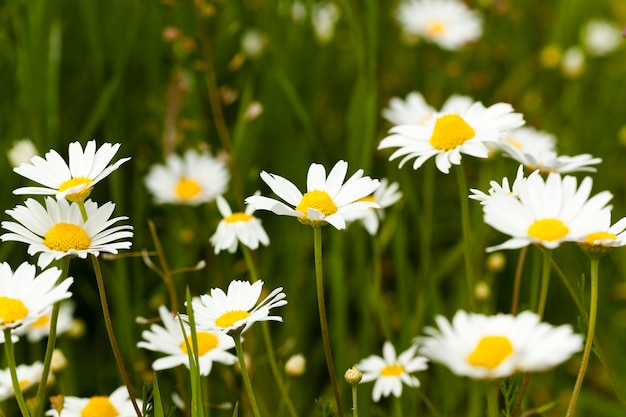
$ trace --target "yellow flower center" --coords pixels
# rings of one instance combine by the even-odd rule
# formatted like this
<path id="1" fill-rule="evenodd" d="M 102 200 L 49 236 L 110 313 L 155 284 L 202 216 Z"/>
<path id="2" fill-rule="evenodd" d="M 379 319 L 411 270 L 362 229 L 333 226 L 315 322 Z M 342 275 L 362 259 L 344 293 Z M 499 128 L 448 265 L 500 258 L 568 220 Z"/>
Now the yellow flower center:
<path id="1" fill-rule="evenodd" d="M 506 142 L 515 148 L 521 151 L 523 150 L 523 148 L 522 144 L 518 141 L 510 137 L 505 139 Z"/>
<path id="2" fill-rule="evenodd" d="M 325 217 L 333 214 L 337 211 L 337 207 L 332 199 L 325 190 L 313 190 L 304 194 L 301 201 L 295 208 L 295 210 L 304 213 L 300 218 L 302 220 L 308 220 L 308 208 L 312 208 L 322 212 Z"/>
<path id="3" fill-rule="evenodd" d="M 38 328 L 43 328 L 49 326 L 50 322 L 50 316 L 48 315 L 43 315 L 35 321 L 30 324 L 31 327 Z"/>
<path id="4" fill-rule="evenodd" d="M 395 377 L 399 376 L 404 373 L 404 369 L 402 365 L 397 364 L 393 364 L 391 365 L 385 366 L 380 372 L 381 377 L 382 376 L 391 377 Z"/>
<path id="5" fill-rule="evenodd" d="M 196 335 L 198 347 L 198 356 L 201 356 L 218 346 L 218 338 L 214 334 L 207 332 L 197 332 Z M 188 353 L 187 346 L 184 340 L 180 345 L 181 350 L 186 354 Z M 186 337 L 190 347 L 193 349 L 192 337 L 190 336 Z"/>
<path id="6" fill-rule="evenodd" d="M 61 192 L 74 187 L 85 184 L 85 188 L 80 191 L 68 194 L 64 197 L 69 201 L 76 202 L 80 202 L 85 200 L 90 194 L 92 189 L 93 188 L 88 185 L 92 183 L 92 179 L 84 177 L 75 177 L 65 181 L 59 186 L 58 190 Z"/>
<path id="7" fill-rule="evenodd" d="M 0 296 L 0 316 L 1 324 L 5 325 L 10 324 L 22 319 L 27 316 L 29 311 L 25 306 L 21 300 L 12 298 L 5 296 Z"/>
<path id="8" fill-rule="evenodd" d="M 21 389 L 25 389 L 26 387 L 30 385 L 31 381 L 28 379 L 22 379 L 24 380 L 19 380 L 18 382 Z"/>
<path id="9" fill-rule="evenodd" d="M 428 36 L 436 37 L 440 35 L 444 32 L 445 28 L 445 24 L 439 21 L 433 21 L 428 24 L 426 28 L 426 32 Z"/>
<path id="10" fill-rule="evenodd" d="M 118 410 L 112 405 L 108 397 L 104 396 L 93 396 L 88 402 L 81 410 L 81 417 L 117 417 L 119 414 Z"/>
<path id="11" fill-rule="evenodd" d="M 196 180 L 190 178 L 182 177 L 176 187 L 175 191 L 178 197 L 182 200 L 186 200 L 190 199 L 199 195 L 202 189 L 200 185 Z"/>
<path id="12" fill-rule="evenodd" d="M 228 223 L 245 222 L 246 222 L 250 221 L 253 217 L 252 215 L 242 212 L 232 213 L 231 215 L 224 218 L 224 221 Z"/>
<path id="13" fill-rule="evenodd" d="M 232 310 L 234 311 L 229 311 L 225 313 L 216 319 L 216 325 L 220 327 L 225 328 L 232 326 L 236 322 L 250 316 L 250 314 L 248 311 L 240 310 Z"/>
<path id="14" fill-rule="evenodd" d="M 491 370 L 497 367 L 508 357 L 513 353 L 514 349 L 509 339 L 503 336 L 485 336 L 480 341 L 472 353 L 467 357 L 467 361 L 474 366 L 483 367 Z"/>
<path id="15" fill-rule="evenodd" d="M 89 248 L 91 244 L 91 240 L 83 228 L 79 225 L 61 222 L 56 224 L 45 234 L 43 242 L 49 249 L 62 252 L 66 252 L 72 249 L 77 250 L 84 250 Z"/>
<path id="16" fill-rule="evenodd" d="M 360 202 L 371 202 L 376 203 L 376 200 L 374 196 L 372 195 L 361 198 L 361 199 L 357 200 Z"/>
<path id="17" fill-rule="evenodd" d="M 452 150 L 461 145 L 466 141 L 474 137 L 475 131 L 462 117 L 457 114 L 450 114 L 439 117 L 436 121 L 430 141 L 431 145 L 435 148 L 444 151 Z"/>
<path id="18" fill-rule="evenodd" d="M 534 222 L 529 228 L 527 233 L 531 237 L 541 241 L 552 241 L 560 239 L 564 237 L 568 234 L 569 230 L 568 228 L 561 220 L 553 218 L 545 218 Z"/>
<path id="19" fill-rule="evenodd" d="M 616 240 L 616 235 L 608 232 L 595 232 L 597 233 L 593 233 L 586 235 L 586 239 L 585 243 L 589 245 L 594 245 L 594 241 L 602 239 L 605 239 Z"/>

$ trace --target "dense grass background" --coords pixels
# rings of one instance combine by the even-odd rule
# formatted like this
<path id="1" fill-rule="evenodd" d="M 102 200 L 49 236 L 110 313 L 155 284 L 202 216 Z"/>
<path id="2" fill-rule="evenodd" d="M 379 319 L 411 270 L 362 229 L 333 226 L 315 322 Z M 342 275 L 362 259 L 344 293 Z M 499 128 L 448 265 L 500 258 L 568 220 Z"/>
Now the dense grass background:
<path id="1" fill-rule="evenodd" d="M 220 219 L 214 203 L 195 208 L 154 205 L 142 180 L 152 164 L 162 162 L 165 154 L 199 146 L 228 155 L 233 178 L 227 197 L 234 207 L 258 189 L 269 192 L 258 176 L 261 170 L 277 173 L 304 187 L 306 171 L 312 161 L 331 167 L 339 158 L 349 161 L 351 173 L 362 167 L 371 176 L 399 181 L 406 198 L 390 209 L 378 237 L 372 239 L 357 224 L 344 231 L 324 228 L 324 263 L 331 336 L 338 374 L 369 354 L 378 354 L 386 338 L 403 351 L 436 314 L 450 315 L 467 304 L 456 177 L 437 172 L 430 160 L 421 170 L 400 169 L 375 147 L 389 126 L 379 114 L 390 98 L 418 90 L 437 108 L 453 93 L 466 94 L 486 104 L 510 102 L 529 124 L 557 135 L 561 154 L 590 153 L 604 160 L 594 177 L 594 193 L 606 189 L 614 193 L 614 219 L 626 215 L 626 117 L 625 48 L 605 57 L 588 57 L 582 75 L 572 78 L 540 64 L 540 50 L 551 44 L 563 49 L 580 44 L 580 28 L 593 16 L 626 23 L 626 4 L 620 0 L 536 0 L 471 2 L 484 16 L 484 34 L 477 44 L 452 53 L 427 43 L 405 45 L 394 17 L 397 1 L 337 0 L 341 15 L 331 42 L 317 42 L 309 17 L 315 1 L 304 1 L 308 16 L 300 23 L 291 20 L 292 1 L 114 0 L 105 1 L 8 0 L 0 4 L 0 142 L 6 150 L 17 138 L 30 138 L 42 154 L 52 147 L 64 155 L 71 140 L 123 143 L 119 155 L 133 158 L 93 191 L 94 201 L 115 201 L 117 215 L 128 215 L 135 229 L 134 250 L 154 249 L 147 222 L 154 221 L 172 269 L 207 261 L 205 270 L 175 276 L 180 300 L 187 285 L 196 295 L 248 275 L 240 253 L 214 255 L 208 239 Z M 323 357 L 315 297 L 312 230 L 289 218 L 260 213 L 272 244 L 254 254 L 268 288 L 284 286 L 289 304 L 280 311 L 285 323 L 270 325 L 280 361 L 300 351 L 308 358 L 306 375 L 289 383 L 300 416 L 318 416 L 315 399 L 331 400 Z M 77 340 L 62 335 L 58 342 L 70 362 L 51 391 L 80 396 L 109 393 L 121 384 L 105 334 L 91 264 L 73 260 L 71 267 L 76 314 L 86 322 L 86 334 Z M 135 323 L 135 316 L 154 317 L 159 304 L 167 303 L 166 287 L 138 256 L 102 262 L 119 342 L 137 388 L 151 379 L 150 363 L 156 356 L 135 347 L 144 327 Z M 600 316 L 597 333 L 621 389 L 626 390 L 626 363 L 621 359 L 626 340 L 626 258 L 620 248 L 601 262 Z M 466 415 L 476 384 L 435 364 L 419 376 L 423 387 L 405 391 L 400 403 L 405 415 L 434 415 L 422 398 L 428 398 L 442 416 Z M 481 311 L 492 313 L 510 310 L 510 289 L 518 251 L 506 252 L 506 268 L 496 273 L 486 270 L 484 248 L 505 238 L 483 224 L 479 204 L 471 204 L 475 275 L 491 285 L 492 297 L 478 304 Z M 576 376 L 577 357 L 555 370 L 531 378 L 525 409 L 558 400 L 559 405 L 544 415 L 563 415 Z M 624 413 L 598 359 L 593 357 L 580 401 L 577 415 L 618 416 Z M 280 400 L 271 378 L 258 328 L 246 335 L 246 347 L 252 358 L 252 380 L 266 415 L 280 415 Z M 487 190 L 489 180 L 515 176 L 516 163 L 502 158 L 478 160 L 467 157 L 462 161 L 470 187 Z M 243 401 L 242 415 L 248 415 L 240 379 L 235 370 L 217 365 L 207 381 L 211 403 Z M 584 333 L 574 305 L 555 274 L 549 294 L 546 320 L 554 324 L 571 323 Z M 576 289 L 588 270 L 588 261 L 574 244 L 557 249 L 554 259 Z M 24 202 L 11 191 L 25 183 L 1 157 L 3 210 Z M 530 305 L 540 265 L 540 251 L 530 248 L 524 275 L 522 306 Z M 388 416 L 392 399 L 370 406 L 371 384 L 360 386 L 361 415 Z M 267 43 L 260 57 L 246 57 L 241 50 L 241 39 L 248 30 L 261 32 Z M 27 257 L 24 244 L 2 243 L 0 257 L 15 266 Z M 17 360 L 30 363 L 40 358 L 44 347 L 20 341 Z M 167 405 L 177 372 L 164 370 L 158 378 Z M 263 113 L 252 121 L 244 117 L 252 100 L 262 103 Z M 7 416 L 17 413 L 12 400 L 0 405 Z M 166 27 L 181 32 L 175 40 L 164 39 Z M 349 404 L 349 386 L 342 384 L 344 404 Z M 227 91 L 237 95 L 233 103 L 222 100 Z M 233 412 L 213 409 L 210 415 L 229 416 Z"/>

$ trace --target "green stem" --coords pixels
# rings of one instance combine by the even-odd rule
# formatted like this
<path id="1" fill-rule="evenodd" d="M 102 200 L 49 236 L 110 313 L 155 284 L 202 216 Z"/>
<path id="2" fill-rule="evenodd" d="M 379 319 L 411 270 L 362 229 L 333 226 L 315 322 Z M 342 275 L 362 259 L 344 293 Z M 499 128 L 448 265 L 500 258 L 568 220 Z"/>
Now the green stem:
<path id="1" fill-rule="evenodd" d="M 468 189 L 464 170 L 462 165 L 456 168 L 459 190 L 459 196 L 461 207 L 461 212 L 462 230 L 464 246 L 464 253 L 466 276 L 470 306 L 473 311 L 476 307 L 474 296 L 474 281 L 472 261 L 472 243 L 470 239 L 471 235 L 471 231 L 468 200 L 467 193 Z"/>
<path id="2" fill-rule="evenodd" d="M 24 399 L 17 374 L 17 370 L 14 353 L 14 348 L 12 340 L 11 329 L 4 328 L 5 347 L 5 351 L 7 362 L 10 372 L 14 392 L 20 410 L 23 417 L 30 417 L 29 411 Z M 46 385 L 42 381 L 39 385 Z"/>
<path id="3" fill-rule="evenodd" d="M 321 226 L 314 226 L 314 243 L 315 265 L 317 293 L 319 315 L 324 349 L 326 361 L 331 382 L 333 389 L 336 404 L 339 417 L 343 417 L 343 411 L 336 378 L 332 356 L 329 337 L 328 327 L 325 308 L 324 291 L 322 263 L 322 241 Z"/>
<path id="4" fill-rule="evenodd" d="M 486 389 L 486 393 L 488 413 L 489 417 L 499 417 L 499 406 L 498 402 L 499 398 L 499 382 L 496 381 L 496 385 L 492 385 L 492 381 L 486 381 L 485 385 Z"/>
<path id="5" fill-rule="evenodd" d="M 589 318 L 587 334 L 581 362 L 578 374 L 566 414 L 566 417 L 569 417 L 573 415 L 585 375 L 593 343 L 597 313 L 598 291 L 598 271 L 599 259 L 595 258 L 591 258 L 591 280 L 590 303 Z"/>
<path id="6" fill-rule="evenodd" d="M 523 267 L 528 246 L 525 246 L 520 249 L 515 275 L 514 282 L 513 292 L 511 310 L 511 314 L 516 315 L 518 310 L 519 302 L 519 294 L 520 290 Z"/>
<path id="7" fill-rule="evenodd" d="M 538 304 L 537 309 L 537 313 L 540 318 L 542 318 L 544 313 L 546 304 L 550 278 L 550 272 L 552 257 L 552 251 L 548 249 L 543 249 L 543 257 L 542 272 L 541 285 Z"/>
<path id="8" fill-rule="evenodd" d="M 352 405 L 353 417 L 358 417 L 358 410 L 357 391 L 357 385 L 359 384 L 352 384 Z"/>
<path id="9" fill-rule="evenodd" d="M 246 388 L 250 402 L 253 413 L 255 417 L 260 417 L 259 409 L 254 394 L 249 377 L 245 361 L 243 349 L 241 339 L 241 331 L 239 330 L 231 334 L 235 343 L 236 352 L 238 357 L 244 384 Z"/>
<path id="10" fill-rule="evenodd" d="M 142 417 L 141 411 L 137 403 L 129 378 L 128 373 L 123 362 L 115 336 L 109 311 L 103 279 L 98 259 L 95 255 L 91 255 L 102 308 L 105 325 L 108 336 L 113 352 L 116 361 L 134 409 L 138 417 Z"/>

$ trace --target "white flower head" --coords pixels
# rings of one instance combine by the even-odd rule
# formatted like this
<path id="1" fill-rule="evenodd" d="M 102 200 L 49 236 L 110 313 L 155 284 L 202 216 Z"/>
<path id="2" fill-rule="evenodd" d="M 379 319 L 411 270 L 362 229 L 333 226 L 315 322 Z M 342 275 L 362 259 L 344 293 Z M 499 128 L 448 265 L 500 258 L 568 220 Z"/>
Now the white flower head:
<path id="1" fill-rule="evenodd" d="M 424 370 L 428 367 L 426 358 L 417 354 L 417 345 L 413 345 L 408 349 L 397 356 L 394 346 L 387 340 L 383 346 L 383 356 L 372 355 L 358 363 L 355 367 L 362 372 L 362 378 L 360 383 L 375 381 L 374 387 L 372 393 L 372 397 L 375 402 L 378 402 L 382 396 L 388 397 L 391 393 L 396 397 L 400 397 L 403 383 L 411 387 L 418 387 L 420 384 L 418 379 L 410 373 Z"/>
<path id="2" fill-rule="evenodd" d="M 40 362 L 35 362 L 31 365 L 21 364 L 16 367 L 16 371 L 19 384 L 22 391 L 25 391 L 39 384 L 41 380 L 43 371 L 43 364 Z M 15 392 L 13 388 L 10 370 L 9 368 L 0 370 L 0 402 L 6 400 L 15 396 Z M 54 378 L 51 373 L 48 380 L 50 381 Z"/>
<path id="3" fill-rule="evenodd" d="M 30 139 L 25 138 L 25 139 L 16 140 L 13 145 L 7 153 L 10 162 L 13 167 L 17 167 L 24 163 L 30 162 L 32 158 L 38 155 L 38 151 L 33 143 Z"/>
<path id="4" fill-rule="evenodd" d="M 587 234 L 581 242 L 578 242 L 584 246 L 599 247 L 620 247 L 626 245 L 626 217 L 622 218 L 612 225 L 611 224 L 611 211 L 607 209 L 605 210 L 601 210 L 593 220 L 593 232 Z"/>
<path id="5" fill-rule="evenodd" d="M 17 333 L 20 335 L 25 335 L 28 341 L 33 343 L 38 341 L 49 335 L 52 310 L 52 305 L 44 311 L 44 313 L 38 319 L 17 329 Z M 60 305 L 57 319 L 56 334 L 58 336 L 69 331 L 74 324 L 74 304 L 71 300 L 67 300 Z"/>
<path id="6" fill-rule="evenodd" d="M 477 189 L 469 189 L 472 194 L 468 195 L 470 199 L 476 200 L 483 204 L 492 196 L 499 193 L 505 193 L 517 197 L 519 188 L 525 179 L 524 174 L 524 165 L 519 165 L 517 172 L 516 177 L 511 186 L 507 177 L 503 178 L 501 185 L 495 181 L 490 181 L 491 188 L 485 193 Z"/>
<path id="7" fill-rule="evenodd" d="M 582 349 L 583 340 L 581 336 L 574 333 L 570 325 L 553 326 L 542 322 L 537 314 L 526 311 L 515 316 L 507 314 L 488 315 L 469 313 L 461 310 L 456 313 L 451 322 L 442 316 L 435 317 L 438 328 L 428 327 L 424 330 L 427 336 L 418 337 L 416 341 L 419 345 L 419 352 L 431 360 L 444 365 L 457 375 L 478 379 L 489 379 L 507 377 L 517 372 L 535 372 L 547 370 L 560 364 Z"/>
<path id="8" fill-rule="evenodd" d="M 45 158 L 35 156 L 31 159 L 31 163 L 23 163 L 14 169 L 15 172 L 24 177 L 43 185 L 45 187 L 25 187 L 14 190 L 14 194 L 55 195 L 57 199 L 67 199 L 71 201 L 82 201 L 88 197 L 93 187 L 100 181 L 109 175 L 130 158 L 123 158 L 110 165 L 121 144 L 104 143 L 97 150 L 95 139 L 86 143 L 84 151 L 79 142 L 73 142 L 69 144 L 69 164 L 64 160 L 58 152 L 51 150 L 45 154 Z"/>
<path id="9" fill-rule="evenodd" d="M 584 27 L 582 33 L 582 41 L 587 51 L 591 54 L 597 56 L 602 56 L 610 53 L 618 48 L 622 40 L 622 36 L 620 28 L 615 24 L 605 20 L 597 19 L 591 19 Z"/>
<path id="10" fill-rule="evenodd" d="M 406 124 L 418 124 L 422 123 L 433 115 L 437 111 L 428 104 L 421 93 L 417 92 L 410 92 L 404 100 L 398 97 L 393 97 L 389 100 L 389 104 L 387 108 L 383 109 L 382 113 L 384 118 L 395 125 Z"/>
<path id="11" fill-rule="evenodd" d="M 331 170 L 327 178 L 325 169 L 322 165 L 313 163 L 309 168 L 307 176 L 307 192 L 303 195 L 295 185 L 283 177 L 263 171 L 261 177 L 274 193 L 289 204 L 288 205 L 278 200 L 262 196 L 251 196 L 246 198 L 245 203 L 253 206 L 258 210 L 269 210 L 276 214 L 297 217 L 300 222 L 314 226 L 328 224 L 340 230 L 346 228 L 346 220 L 345 215 L 354 211 L 362 211 L 372 207 L 380 207 L 376 203 L 361 200 L 375 191 L 379 185 L 379 181 L 363 175 L 363 170 L 359 170 L 344 182 L 348 167 L 347 162 L 339 160 Z"/>
<path id="12" fill-rule="evenodd" d="M 230 179 L 230 175 L 225 163 L 206 152 L 201 152 L 190 149 L 186 151 L 182 157 L 176 154 L 171 154 L 167 156 L 165 165 L 159 164 L 153 166 L 145 178 L 145 184 L 153 195 L 157 204 L 180 204 L 193 206 L 212 201 L 219 195 L 223 194 L 226 190 Z"/>
<path id="13" fill-rule="evenodd" d="M 187 345 L 192 346 L 192 334 L 188 323 L 184 323 L 184 335 L 178 317 L 174 315 L 164 306 L 159 306 L 159 314 L 164 325 L 152 324 L 149 330 L 145 330 L 141 333 L 144 340 L 138 342 L 137 346 L 151 351 L 164 353 L 168 355 L 155 360 L 151 366 L 155 370 L 170 369 L 184 364 L 189 370 L 189 357 Z M 234 364 L 237 360 L 236 356 L 226 351 L 235 347 L 232 337 L 222 332 L 196 330 L 196 338 L 198 346 L 198 357 L 200 374 L 205 376 L 210 374 L 214 362 L 230 365 Z"/>
<path id="14" fill-rule="evenodd" d="M 239 212 L 233 213 L 230 207 L 226 201 L 222 196 L 216 196 L 217 206 L 223 218 L 218 224 L 216 232 L 211 236 L 210 241 L 214 248 L 215 254 L 217 254 L 222 250 L 227 250 L 231 253 L 234 253 L 240 243 L 253 250 L 256 250 L 260 244 L 267 246 L 269 243 L 269 239 L 261 223 L 261 220 L 253 216 L 255 210 L 252 205 L 248 205 L 244 212 Z"/>
<path id="15" fill-rule="evenodd" d="M 131 401 L 126 386 L 120 386 L 108 396 L 94 396 L 89 398 L 69 396 L 64 396 L 63 408 L 60 414 L 56 409 L 51 409 L 46 412 L 46 416 L 59 417 L 76 417 L 97 416 L 102 417 L 106 416 L 125 417 L 133 417 L 137 415 Z M 142 409 L 142 400 L 136 399 L 138 407 Z"/>
<path id="16" fill-rule="evenodd" d="M 77 204 L 72 204 L 65 200 L 55 200 L 48 196 L 45 200 L 45 207 L 33 199 L 27 199 L 24 206 L 20 205 L 11 210 L 6 211 L 15 221 L 3 221 L 0 226 L 10 232 L 0 236 L 0 241 L 15 241 L 28 244 L 28 255 L 40 254 L 37 264 L 43 269 L 53 261 L 69 255 L 75 255 L 84 259 L 89 253 L 98 256 L 100 252 L 117 254 L 119 249 L 129 249 L 132 243 L 126 239 L 133 237 L 132 225 L 111 226 L 121 220 L 127 220 L 125 216 L 111 218 L 116 204 L 108 202 L 99 207 L 95 202 L 88 200 L 83 203 L 88 219 L 84 220 Z"/>
<path id="17" fill-rule="evenodd" d="M 402 196 L 402 192 L 399 191 L 399 185 L 397 182 L 391 183 L 385 178 L 380 180 L 380 186 L 375 190 L 373 195 L 364 198 L 365 201 L 372 201 L 378 204 L 380 208 L 372 208 L 361 211 L 355 211 L 350 213 L 345 216 L 348 222 L 361 221 L 368 233 L 373 236 L 377 234 L 380 222 L 385 216 L 385 209 L 396 203 Z"/>

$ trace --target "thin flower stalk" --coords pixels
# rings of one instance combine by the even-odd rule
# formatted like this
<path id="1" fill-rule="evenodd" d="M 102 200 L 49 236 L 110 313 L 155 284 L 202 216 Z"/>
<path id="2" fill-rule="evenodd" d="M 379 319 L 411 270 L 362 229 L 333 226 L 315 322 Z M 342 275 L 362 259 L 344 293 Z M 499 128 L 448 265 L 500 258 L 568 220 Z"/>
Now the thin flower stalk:
<path id="1" fill-rule="evenodd" d="M 11 329 L 4 329 L 5 349 L 5 353 L 8 366 L 10 370 L 11 378 L 14 392 L 22 417 L 30 417 L 29 411 L 24 399 L 21 389 L 17 374 L 17 366 L 15 360 Z M 46 385 L 43 382 L 42 380 L 42 385 Z"/>
<path id="2" fill-rule="evenodd" d="M 254 417 L 261 417 L 261 415 L 258 406 L 250 380 L 245 361 L 243 349 L 241 339 L 241 330 L 243 329 L 239 329 L 231 333 L 235 343 L 236 352 L 238 357 L 241 370 L 242 376 L 250 402 Z"/>
<path id="3" fill-rule="evenodd" d="M 476 305 L 474 297 L 474 278 L 472 260 L 472 242 L 470 241 L 471 235 L 471 229 L 469 211 L 469 206 L 467 196 L 467 183 L 464 170 L 461 165 L 457 170 L 457 176 L 460 195 L 462 230 L 464 246 L 465 271 L 468 288 L 468 292 L 471 310 L 475 310 Z"/>

